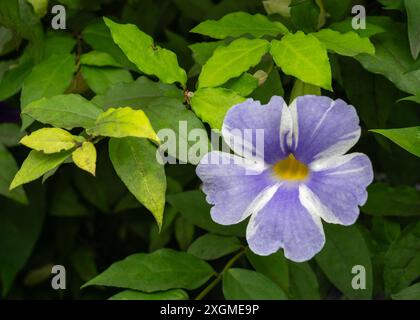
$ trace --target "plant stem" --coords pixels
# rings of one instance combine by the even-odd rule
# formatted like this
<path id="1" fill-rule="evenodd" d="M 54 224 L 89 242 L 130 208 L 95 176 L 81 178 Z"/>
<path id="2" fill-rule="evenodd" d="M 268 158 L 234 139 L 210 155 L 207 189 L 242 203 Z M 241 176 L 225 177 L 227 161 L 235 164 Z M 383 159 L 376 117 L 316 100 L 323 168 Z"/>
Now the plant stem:
<path id="1" fill-rule="evenodd" d="M 235 262 L 245 253 L 245 249 L 243 249 L 230 259 L 227 263 L 223 269 L 211 283 L 202 291 L 196 296 L 195 300 L 201 300 L 219 283 L 222 279 L 225 272 L 230 269 Z"/>

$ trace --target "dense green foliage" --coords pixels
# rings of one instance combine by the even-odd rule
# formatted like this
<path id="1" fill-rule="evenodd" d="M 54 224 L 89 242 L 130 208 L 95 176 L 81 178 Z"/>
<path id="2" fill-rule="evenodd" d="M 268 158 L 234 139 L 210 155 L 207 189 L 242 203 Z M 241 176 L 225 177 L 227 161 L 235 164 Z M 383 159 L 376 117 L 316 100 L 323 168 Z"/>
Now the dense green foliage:
<path id="1" fill-rule="evenodd" d="M 192 298 L 263 299 L 420 299 L 420 116 L 420 1 L 416 0 L 127 0 L 0 0 L 0 287 L 3 298 L 92 299 L 185 299 Z M 211 220 L 210 209 L 195 173 L 195 162 L 176 149 L 167 152 L 180 163 L 161 165 L 155 157 L 160 142 L 159 130 L 169 128 L 175 131 L 178 145 L 191 149 L 194 143 L 187 135 L 195 129 L 220 129 L 227 109 L 249 97 L 266 102 L 274 95 L 283 96 L 287 102 L 303 94 L 321 94 L 343 99 L 355 106 L 361 120 L 362 137 L 354 149 L 366 153 L 373 162 L 375 181 L 368 189 L 369 197 L 356 224 L 349 227 L 325 225 L 326 246 L 312 261 L 296 264 L 285 259 L 281 251 L 267 257 L 257 256 L 248 249 L 244 239 L 246 223 L 222 227 Z M 50 281 L 52 264 L 66 266 L 67 290 L 52 290 Z M 51 8 L 59 3 L 66 7 L 66 29 L 53 30 Z M 366 29 L 353 29 L 351 8 L 362 3 L 367 11 Z M 359 290 L 352 288 L 352 267 L 362 265 L 366 271 L 366 289 Z M 187 122 L 186 132 L 178 125 Z"/>

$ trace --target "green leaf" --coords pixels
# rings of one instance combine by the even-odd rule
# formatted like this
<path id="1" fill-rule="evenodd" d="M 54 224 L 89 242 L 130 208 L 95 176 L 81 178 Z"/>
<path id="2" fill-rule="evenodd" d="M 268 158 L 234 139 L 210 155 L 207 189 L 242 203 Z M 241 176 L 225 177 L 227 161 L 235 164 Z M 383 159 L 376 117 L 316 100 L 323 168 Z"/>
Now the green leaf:
<path id="1" fill-rule="evenodd" d="M 389 244 L 396 240 L 396 239 L 401 233 L 401 228 L 400 224 L 391 220 L 387 218 L 381 217 L 372 217 L 372 224 L 371 233 L 374 239 L 378 240 L 380 246 L 384 246 L 386 250 L 388 249 Z"/>
<path id="2" fill-rule="evenodd" d="M 135 110 L 129 107 L 124 107 L 120 108 L 111 108 L 99 115 L 94 125 L 87 129 L 87 134 L 95 136 L 103 136 L 119 138 L 128 137 L 148 138 L 159 142 L 159 140 L 151 125 L 149 120 L 142 110 Z"/>
<path id="3" fill-rule="evenodd" d="M 111 35 L 109 28 L 105 24 L 103 20 L 101 19 L 90 24 L 83 30 L 82 34 L 83 40 L 91 46 L 94 50 L 107 53 L 115 59 L 118 63 L 135 71 L 137 71 L 136 66 L 130 62 L 120 48 L 114 42 Z"/>
<path id="4" fill-rule="evenodd" d="M 10 66 L 8 70 L 6 71 L 4 75 L 0 80 L 0 100 L 3 101 L 19 92 L 22 86 L 25 79 L 30 73 L 32 69 L 33 65 L 32 60 L 26 60 L 21 58 L 18 64 Z"/>
<path id="5" fill-rule="evenodd" d="M 174 207 L 193 224 L 203 229 L 216 234 L 224 235 L 243 236 L 245 235 L 246 223 L 244 222 L 236 225 L 228 226 L 219 225 L 211 220 L 210 211 L 211 206 L 206 201 L 205 196 L 200 190 L 195 190 L 193 191 L 188 191 L 180 193 L 168 195 L 167 200 L 170 205 Z"/>
<path id="6" fill-rule="evenodd" d="M 285 97 L 284 91 L 279 73 L 277 68 L 272 68 L 271 72 L 269 72 L 268 76 L 265 82 L 256 89 L 251 95 L 255 100 L 259 100 L 263 104 L 267 104 L 273 95 L 273 94 Z"/>
<path id="7" fill-rule="evenodd" d="M 62 176 L 58 176 L 57 179 L 52 182 L 53 184 L 51 196 L 48 198 L 49 202 L 49 211 L 50 215 L 58 217 L 84 217 L 88 216 L 90 212 L 81 202 L 79 196 L 76 192 L 74 188 L 69 184 L 68 185 L 68 180 L 63 178 Z"/>
<path id="8" fill-rule="evenodd" d="M 215 272 L 210 265 L 189 254 L 182 252 L 178 252 L 171 249 L 161 249 L 149 254 L 141 253 L 129 256 L 125 259 L 112 264 L 109 268 L 87 283 L 83 287 L 94 285 L 98 285 L 124 288 L 142 291 L 150 293 L 151 292 L 180 288 L 191 290 L 198 288 L 206 282 Z"/>
<path id="9" fill-rule="evenodd" d="M 176 219 L 175 224 L 175 238 L 181 250 L 186 251 L 189 246 L 193 240 L 195 231 L 195 226 L 191 223 L 184 217 L 180 216 Z"/>
<path id="10" fill-rule="evenodd" d="M 391 82 L 381 76 L 370 73 L 364 69 L 358 62 L 348 58 L 340 58 L 340 62 L 339 66 L 342 79 L 342 85 L 351 104 L 354 105 L 360 117 L 368 129 L 372 128 L 385 127 L 391 111 L 396 106 L 395 101 L 400 97 L 400 93 Z"/>
<path id="11" fill-rule="evenodd" d="M 403 2 L 405 0 L 378 0 L 382 5 L 383 3 L 384 9 L 389 10 L 402 10 L 404 5 Z"/>
<path id="12" fill-rule="evenodd" d="M 119 139 L 112 138 L 109 142 L 109 155 L 115 170 L 128 189 L 136 198 L 141 203 L 154 215 L 160 229 L 162 224 L 165 201 L 166 181 L 164 167 L 157 162 L 156 156 L 157 148 L 147 140 L 132 137 Z"/>
<path id="13" fill-rule="evenodd" d="M 266 256 L 261 256 L 257 255 L 248 249 L 246 252 L 247 257 L 252 266 L 256 269 L 255 270 L 266 276 L 279 286 L 286 294 L 289 290 L 289 274 L 287 262 L 282 251 Z"/>
<path id="14" fill-rule="evenodd" d="M 15 49 L 20 44 L 20 40 L 19 36 L 13 34 L 12 30 L 9 29 L 3 26 L 0 26 L 0 56 L 6 55 L 7 54 Z"/>
<path id="15" fill-rule="evenodd" d="M 408 32 L 410 44 L 411 52 L 413 59 L 417 59 L 419 55 L 420 51 L 420 23 L 418 18 L 420 15 L 420 2 L 415 0 L 404 0 L 404 4 L 407 12 L 408 28 Z"/>
<path id="16" fill-rule="evenodd" d="M 95 260 L 95 254 L 93 250 L 87 246 L 78 246 L 71 254 L 70 258 L 72 265 L 81 279 L 85 282 L 94 277 L 98 274 L 96 265 Z"/>
<path id="17" fill-rule="evenodd" d="M 207 42 L 195 43 L 188 46 L 191 50 L 193 53 L 193 57 L 196 62 L 200 65 L 204 65 L 213 54 L 216 49 L 217 48 L 221 46 L 225 46 L 227 42 L 223 41 L 215 41 L 213 42 Z"/>
<path id="18" fill-rule="evenodd" d="M 149 36 L 138 29 L 135 25 L 129 24 L 118 24 L 109 19 L 105 18 L 103 19 L 110 30 L 115 43 L 119 46 L 129 59 L 131 61 L 145 74 L 157 76 L 162 82 L 172 84 L 170 83 L 179 82 L 182 86 L 186 86 L 187 77 L 185 72 L 186 71 L 179 67 L 176 55 L 172 51 L 155 46 L 153 39 Z"/>
<path id="19" fill-rule="evenodd" d="M 411 96 L 406 97 L 399 100 L 400 101 L 410 101 L 420 104 L 420 93 L 419 95 Z"/>
<path id="20" fill-rule="evenodd" d="M 42 17 L 46 15 L 48 8 L 48 0 L 28 0 L 28 1 L 33 7 L 35 13 L 38 17 Z"/>
<path id="21" fill-rule="evenodd" d="M 226 46 L 218 47 L 210 58 L 203 66 L 199 79 L 199 88 L 210 87 L 215 87 L 223 84 L 230 79 L 239 76 L 250 68 L 258 64 L 264 54 L 268 52 L 269 48 L 269 42 L 261 39 L 251 39 L 241 38 L 232 42 Z"/>
<path id="22" fill-rule="evenodd" d="M 293 102 L 294 99 L 300 96 L 307 95 L 316 95 L 320 96 L 321 94 L 321 89 L 320 87 L 309 84 L 303 82 L 298 79 L 296 79 L 291 92 L 290 97 L 290 102 Z"/>
<path id="23" fill-rule="evenodd" d="M 44 58 L 48 58 L 53 55 L 67 54 L 71 52 L 75 46 L 77 42 L 70 34 L 57 31 L 51 31 L 47 33 L 45 41 Z"/>
<path id="24" fill-rule="evenodd" d="M 329 29 L 324 29 L 312 34 L 319 40 L 326 45 L 327 49 L 341 55 L 348 56 L 352 57 L 358 54 L 364 53 L 374 55 L 375 53 L 375 48 L 368 38 L 363 38 L 359 36 L 356 32 L 351 31 L 343 34 L 333 30 Z"/>
<path id="25" fill-rule="evenodd" d="M 277 21 L 270 21 L 267 17 L 260 14 L 256 14 L 252 15 L 245 12 L 235 12 L 226 15 L 218 21 L 212 20 L 208 20 L 201 23 L 190 31 L 191 32 L 209 36 L 216 39 L 223 39 L 229 37 L 238 37 L 242 35 L 249 34 L 257 38 L 267 35 L 275 37 L 279 34 L 284 34 L 288 32 L 287 28 L 281 23 Z"/>
<path id="26" fill-rule="evenodd" d="M 47 154 L 59 152 L 69 150 L 75 147 L 78 140 L 72 134 L 65 130 L 57 128 L 42 128 L 26 136 L 21 139 L 20 143 L 32 149 L 43 152 Z"/>
<path id="27" fill-rule="evenodd" d="M 309 1 L 305 0 L 298 0 L 291 3 L 291 11 L 290 9 L 291 20 L 294 25 L 295 29 L 301 30 L 307 33 L 315 31 L 321 27 L 320 20 L 321 12 L 320 8 L 314 0 Z"/>
<path id="28" fill-rule="evenodd" d="M 226 112 L 233 106 L 242 102 L 246 99 L 231 90 L 220 88 L 204 88 L 196 91 L 191 99 L 191 108 L 202 121 L 209 123 L 212 129 L 221 129 Z"/>
<path id="29" fill-rule="evenodd" d="M 18 188 L 9 192 L 9 187 L 12 180 L 15 174 L 17 173 L 18 169 L 17 165 L 13 157 L 4 146 L 0 142 L 0 169 L 1 167 L 0 176 L 0 194 L 16 201 L 23 204 L 27 204 L 27 198 L 25 192 L 22 188 Z"/>
<path id="30" fill-rule="evenodd" d="M 93 143 L 85 141 L 86 142 L 83 142 L 81 146 L 74 151 L 73 150 L 72 157 L 73 161 L 79 168 L 88 172 L 95 176 L 97 154 L 96 149 Z"/>
<path id="31" fill-rule="evenodd" d="M 413 187 L 405 186 L 394 187 L 381 183 L 376 183 L 368 186 L 368 199 L 366 203 L 362 208 L 362 211 L 369 214 L 377 216 L 416 216 L 420 215 L 420 192 Z"/>
<path id="32" fill-rule="evenodd" d="M 154 82 L 146 77 L 139 77 L 137 80 L 131 83 L 121 83 L 111 86 L 107 92 L 102 95 L 98 95 L 91 101 L 100 106 L 105 110 L 111 107 L 119 107 L 130 106 L 134 108 L 141 108 L 148 105 L 152 102 L 159 98 L 168 97 L 176 98 L 182 102 L 183 97 L 182 92 L 173 85 L 169 85 L 158 82 Z"/>
<path id="33" fill-rule="evenodd" d="M 0 24 L 12 30 L 23 38 L 31 41 L 33 59 L 34 57 L 37 61 L 42 58 L 44 41 L 43 29 L 39 19 L 35 14 L 33 9 L 29 2 L 20 0 L 11 0 L 9 1 L 2 1 L 2 5 L 0 7 Z"/>
<path id="34" fill-rule="evenodd" d="M 59 153 L 49 154 L 45 154 L 38 151 L 32 150 L 27 157 L 11 183 L 9 189 L 11 190 L 19 186 L 27 183 L 37 179 L 47 172 L 57 167 L 62 163 L 70 156 L 71 152 L 67 151 Z"/>
<path id="35" fill-rule="evenodd" d="M 61 127 L 69 130 L 76 127 L 80 127 L 87 128 L 93 126 L 97 118 L 101 113 L 101 109 L 81 96 L 74 94 L 68 94 L 64 95 L 59 95 L 49 98 L 43 98 L 33 102 L 28 105 L 23 112 L 38 121 L 43 123 L 52 125 L 57 127 Z"/>
<path id="36" fill-rule="evenodd" d="M 416 95 L 420 93 L 420 71 L 409 72 L 411 69 L 414 62 L 411 56 L 407 38 L 400 36 L 406 32 L 404 26 L 395 24 L 388 28 L 386 33 L 377 35 L 375 40 L 373 42 L 375 46 L 375 55 L 361 54 L 355 57 L 362 65 L 367 70 L 373 73 L 380 74 L 384 76 L 393 83 L 400 90 Z"/>
<path id="37" fill-rule="evenodd" d="M 386 254 L 384 262 L 384 274 L 385 288 L 387 293 L 390 294 L 396 293 L 406 288 L 415 280 L 420 276 L 420 223 L 418 222 L 408 226 L 391 246 Z"/>
<path id="38" fill-rule="evenodd" d="M 323 249 L 315 258 L 322 270 L 331 282 L 347 297 L 351 299 L 369 299 L 372 297 L 373 283 L 372 267 L 369 250 L 361 233 L 355 225 L 351 226 L 345 226 L 328 224 L 324 224 L 324 228 L 326 236 L 326 243 Z M 358 265 L 363 266 L 366 272 L 366 288 L 362 290 L 353 289 L 352 284 L 352 280 L 355 275 L 352 272 L 353 267 Z"/>
<path id="39" fill-rule="evenodd" d="M 420 157 L 420 126 L 418 127 L 414 127 L 394 129 L 375 129 L 370 131 L 381 134 L 400 146 L 409 152 L 419 157 Z"/>
<path id="40" fill-rule="evenodd" d="M 4 297 L 11 287 L 16 276 L 28 260 L 35 245 L 42 228 L 46 210 L 45 206 L 44 195 L 41 188 L 28 188 L 28 195 L 30 206 L 30 210 L 25 206 L 12 201 L 2 201 L 0 220 L 0 279 L 2 286 L 2 293 Z"/>
<path id="41" fill-rule="evenodd" d="M 306 35 L 299 30 L 296 34 L 286 34 L 281 40 L 273 40 L 271 44 L 271 48 L 270 52 L 276 63 L 286 74 L 294 76 L 304 82 L 318 86 L 328 90 L 332 90 L 331 83 L 331 71 L 327 51 L 324 45 L 314 36 L 310 34 Z"/>
<path id="42" fill-rule="evenodd" d="M 139 291 L 127 290 L 120 292 L 109 298 L 109 300 L 188 300 L 188 293 L 181 289 L 173 289 L 167 291 L 148 293 L 141 292 Z"/>
<path id="43" fill-rule="evenodd" d="M 188 249 L 188 253 L 189 253 L 201 259 L 206 260 L 214 260 L 222 257 L 232 253 L 240 249 L 241 245 L 240 241 L 235 237 L 220 236 L 215 234 L 208 233 L 198 238 L 192 243 Z"/>
<path id="44" fill-rule="evenodd" d="M 273 282 L 265 276 L 257 272 L 249 270 L 236 268 L 232 268 L 223 274 L 223 294 L 227 300 L 287 300 L 286 294 Z"/>
<path id="45" fill-rule="evenodd" d="M 289 261 L 290 287 L 290 296 L 292 299 L 309 300 L 321 300 L 319 286 L 317 277 L 315 273 L 312 269 L 309 263 L 305 262 L 301 263 L 296 263 Z"/>
<path id="46" fill-rule="evenodd" d="M 162 142 L 160 146 L 160 151 L 169 153 L 168 155 L 178 159 L 182 162 L 187 163 L 197 164 L 204 154 L 202 151 L 200 154 L 193 152 L 196 143 L 200 140 L 200 146 L 204 145 L 202 139 L 208 140 L 204 126 L 194 113 L 189 110 L 178 100 L 171 98 L 159 98 L 152 102 L 148 105 L 141 108 L 149 118 L 152 125 L 158 133 L 159 137 Z M 168 139 L 165 139 L 165 133 L 169 130 L 176 135 L 172 140 L 169 135 Z M 200 138 L 189 134 L 192 132 L 200 132 Z"/>
<path id="47" fill-rule="evenodd" d="M 102 67 L 106 66 L 117 67 L 122 67 L 122 65 L 114 59 L 114 57 L 108 53 L 94 50 L 87 53 L 81 55 L 80 58 L 80 63 L 84 65 L 97 66 Z"/>
<path id="48" fill-rule="evenodd" d="M 21 98 L 21 108 L 23 112 L 28 104 L 39 99 L 44 97 L 47 98 L 64 93 L 64 92 L 71 83 L 76 68 L 74 58 L 72 54 L 61 54 L 59 55 L 53 55 L 34 67 L 31 72 L 25 80 L 23 84 Z M 23 118 L 23 127 L 26 128 L 34 121 L 27 118 Z"/>
<path id="49" fill-rule="evenodd" d="M 413 285 L 404 289 L 397 293 L 392 295 L 391 296 L 393 300 L 420 300 L 420 283 L 417 283 Z"/>
<path id="50" fill-rule="evenodd" d="M 366 29 L 353 29 L 352 24 L 352 19 L 354 18 L 349 18 L 342 21 L 336 22 L 328 26 L 331 30 L 332 29 L 341 33 L 346 33 L 352 31 L 356 32 L 359 36 L 368 38 L 375 35 L 386 32 L 386 31 L 382 26 L 375 24 L 371 23 L 370 21 L 366 21 Z"/>
<path id="51" fill-rule="evenodd" d="M 133 82 L 133 78 L 128 70 L 121 69 L 109 67 L 103 67 L 85 66 L 85 65 L 81 67 L 81 72 L 85 81 L 89 87 L 93 91 L 97 94 L 102 94 L 107 92 L 111 86 L 120 83 L 128 83 Z"/>
<path id="52" fill-rule="evenodd" d="M 1 123 L 0 126 L 0 144 L 2 144 L 9 147 L 18 145 L 20 140 L 26 133 L 21 131 L 19 126 L 17 124 L 11 123 Z"/>
<path id="53" fill-rule="evenodd" d="M 258 79 L 249 73 L 243 73 L 240 77 L 233 79 L 229 80 L 224 86 L 226 88 L 234 91 L 240 95 L 244 97 L 248 96 L 258 87 L 259 83 L 258 84 Z"/>

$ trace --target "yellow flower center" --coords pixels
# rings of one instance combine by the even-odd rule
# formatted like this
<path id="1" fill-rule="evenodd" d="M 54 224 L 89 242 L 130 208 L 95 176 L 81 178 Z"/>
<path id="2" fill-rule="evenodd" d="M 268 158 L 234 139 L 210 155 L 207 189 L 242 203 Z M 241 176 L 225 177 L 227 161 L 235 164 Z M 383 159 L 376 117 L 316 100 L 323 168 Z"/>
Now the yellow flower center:
<path id="1" fill-rule="evenodd" d="M 278 162 L 273 166 L 273 170 L 276 177 L 284 180 L 295 181 L 300 181 L 304 180 L 308 177 L 309 173 L 309 169 L 306 165 L 299 161 L 291 153 L 288 157 Z"/>

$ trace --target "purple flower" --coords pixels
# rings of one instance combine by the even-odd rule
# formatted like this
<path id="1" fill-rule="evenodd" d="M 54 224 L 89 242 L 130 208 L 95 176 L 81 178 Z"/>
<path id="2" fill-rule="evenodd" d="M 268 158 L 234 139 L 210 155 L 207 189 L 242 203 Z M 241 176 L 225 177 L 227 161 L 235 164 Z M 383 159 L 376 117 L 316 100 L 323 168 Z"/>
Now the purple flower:
<path id="1" fill-rule="evenodd" d="M 239 223 L 250 216 L 246 236 L 250 249 L 258 255 L 269 255 L 283 247 L 286 258 L 298 262 L 309 260 L 322 249 L 325 239 L 321 219 L 329 223 L 350 225 L 355 222 L 359 214 L 359 206 L 364 204 L 367 199 L 366 187 L 373 181 L 373 172 L 370 160 L 366 155 L 359 153 L 344 154 L 358 141 L 360 134 L 359 120 L 355 109 L 341 100 L 333 100 L 327 97 L 307 95 L 297 98 L 289 108 L 281 97 L 274 96 L 267 105 L 262 105 L 257 101 L 250 99 L 231 108 L 224 119 L 222 134 L 226 142 L 235 154 L 213 151 L 204 156 L 197 168 L 197 174 L 203 182 L 203 190 L 207 196 L 207 201 L 213 205 L 211 212 L 212 219 L 219 224 L 227 225 Z M 257 131 L 264 132 L 263 142 L 258 143 Z M 238 134 L 251 129 L 253 134 Z M 251 159 L 247 163 L 243 158 Z"/>

